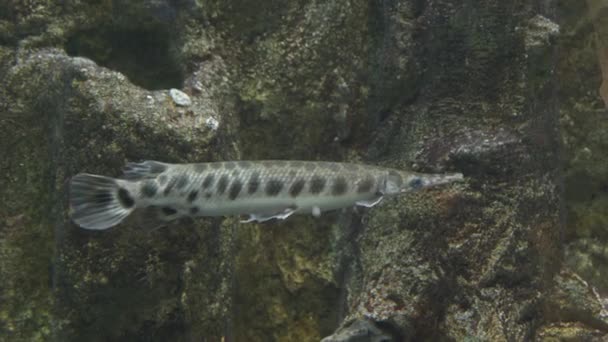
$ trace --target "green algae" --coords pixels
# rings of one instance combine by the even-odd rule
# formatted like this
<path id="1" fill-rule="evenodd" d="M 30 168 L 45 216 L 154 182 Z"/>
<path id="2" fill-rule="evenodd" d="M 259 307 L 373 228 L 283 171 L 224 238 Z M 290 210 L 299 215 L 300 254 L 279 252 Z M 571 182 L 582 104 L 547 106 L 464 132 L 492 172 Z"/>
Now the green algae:
<path id="1" fill-rule="evenodd" d="M 53 314 L 54 308 L 53 294 L 49 284 L 51 277 L 50 273 L 53 250 L 53 225 L 48 220 L 48 199 L 37 195 L 38 202 L 23 200 L 22 196 L 44 193 L 49 193 L 49 183 L 43 176 L 45 164 L 41 164 L 42 159 L 35 159 L 39 144 L 29 147 L 18 144 L 4 145 L 11 146 L 11 151 L 3 151 L 5 156 L 11 156 L 13 151 L 19 153 L 25 153 L 35 158 L 28 161 L 22 159 L 18 169 L 11 169 L 15 176 L 2 177 L 2 185 L 5 190 L 2 200 L 5 205 L 0 215 L 2 230 L 0 237 L 0 249 L 1 253 L 0 272 L 3 276 L 0 285 L 0 290 L 3 304 L 0 310 L 0 329 L 3 335 L 14 340 L 47 341 L 52 335 L 54 326 L 58 323 Z M 28 202 L 29 206 L 17 205 Z M 29 169 L 36 172 L 22 172 Z"/>
<path id="2" fill-rule="evenodd" d="M 237 285 L 235 295 L 235 339 L 260 341 L 268 339 L 285 341 L 308 340 L 318 339 L 330 333 L 337 324 L 337 308 L 327 304 L 334 302 L 338 295 L 338 287 L 333 275 L 333 264 L 329 249 L 331 245 L 327 232 L 330 228 L 325 224 L 310 225 L 311 219 L 297 217 L 293 221 L 269 226 L 253 225 L 240 228 L 237 235 L 237 250 L 241 251 L 237 257 L 235 273 Z"/>
<path id="3" fill-rule="evenodd" d="M 5 132 L 0 139 L 1 152 L 3 156 L 1 184 L 3 190 L 0 195 L 3 205 L 0 211 L 0 252 L 2 256 L 0 260 L 0 291 L 4 305 L 0 309 L 0 329 L 6 337 L 15 340 L 45 341 L 53 336 L 54 327 L 61 322 L 54 317 L 54 304 L 52 288 L 52 258 L 54 251 L 54 235 L 55 223 L 51 216 L 56 209 L 53 203 L 58 200 L 54 192 L 56 179 L 52 159 L 52 150 L 48 143 L 49 131 L 47 127 L 53 121 L 53 113 L 40 114 L 29 110 L 17 101 L 15 111 L 4 112 L 0 124 L 0 131 Z M 3 89 L 0 95 L 4 100 L 14 95 L 23 88 L 10 87 Z M 6 80 L 9 59 L 3 58 L 2 76 Z M 42 96 L 37 104 L 41 107 L 53 100 L 49 97 Z M 4 57 L 10 57 L 6 50 L 2 49 Z M 6 84 L 16 85 L 14 81 Z"/>
<path id="4" fill-rule="evenodd" d="M 275 12 L 284 14 L 252 27 L 245 25 L 251 12 L 239 11 L 234 16 L 218 18 L 228 22 L 229 32 L 241 43 L 237 48 L 235 58 L 241 66 L 240 81 L 236 84 L 240 102 L 240 152 L 243 157 L 256 159 L 275 158 L 298 159 L 342 159 L 341 155 L 348 152 L 340 142 L 354 136 L 360 136 L 368 119 L 368 115 L 363 108 L 367 97 L 358 74 L 365 72 L 367 28 L 360 23 L 367 21 L 366 5 L 336 2 L 329 4 L 286 4 Z M 269 338 L 284 341 L 314 340 L 330 334 L 338 323 L 341 297 L 337 281 L 334 277 L 336 258 L 328 223 L 337 218 L 331 215 L 329 220 L 317 221 L 299 217 L 272 227 L 242 227 L 238 234 L 239 253 L 236 266 L 235 323 L 236 339 L 261 341 Z M 344 118 L 337 115 L 343 107 L 348 115 Z"/>
<path id="5" fill-rule="evenodd" d="M 298 23 L 296 13 L 290 13 L 285 20 L 294 24 L 274 31 L 269 29 L 257 38 L 259 43 L 242 45 L 236 58 L 242 66 L 241 82 L 237 83 L 239 96 L 242 101 L 241 121 L 243 125 L 249 128 L 239 133 L 242 142 L 257 141 L 256 145 L 243 143 L 243 154 L 263 158 L 287 158 L 294 155 L 302 159 L 316 159 L 320 152 L 319 147 L 325 144 L 336 145 L 336 151 L 341 147 L 332 142 L 340 125 L 340 120 L 336 118 L 337 106 L 336 97 L 349 108 L 348 120 L 357 130 L 367 116 L 359 108 L 365 99 L 358 96 L 360 91 L 357 73 L 362 71 L 365 54 L 366 29 L 358 24 L 366 20 L 364 6 L 343 7 L 347 4 L 335 3 L 318 7 L 310 5 L 305 7 L 306 19 Z M 343 80 L 353 94 L 340 95 L 337 91 L 339 80 Z M 337 159 L 337 154 L 324 156 L 324 158 Z M 284 128 L 286 124 L 297 129 Z M 296 140 L 303 144 L 293 144 Z"/>

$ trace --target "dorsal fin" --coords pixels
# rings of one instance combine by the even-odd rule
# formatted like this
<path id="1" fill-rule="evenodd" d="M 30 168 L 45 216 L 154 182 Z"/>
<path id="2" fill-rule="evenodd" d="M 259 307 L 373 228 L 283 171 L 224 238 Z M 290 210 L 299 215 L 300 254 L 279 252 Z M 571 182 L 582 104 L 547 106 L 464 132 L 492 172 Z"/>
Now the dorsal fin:
<path id="1" fill-rule="evenodd" d="M 149 178 L 153 178 L 162 173 L 168 168 L 170 164 L 160 162 L 156 161 L 151 161 L 149 160 L 138 163 L 130 162 L 126 164 L 123 170 L 123 178 L 131 180 L 137 180 Z"/>

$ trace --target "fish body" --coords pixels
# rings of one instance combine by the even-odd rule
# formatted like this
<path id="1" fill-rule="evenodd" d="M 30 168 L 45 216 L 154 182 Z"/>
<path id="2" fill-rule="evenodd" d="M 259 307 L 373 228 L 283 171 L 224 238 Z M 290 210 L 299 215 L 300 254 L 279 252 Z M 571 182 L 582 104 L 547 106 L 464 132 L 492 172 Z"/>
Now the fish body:
<path id="1" fill-rule="evenodd" d="M 86 229 L 107 229 L 119 223 L 136 210 L 140 210 L 146 225 L 155 226 L 183 217 L 248 215 L 246 222 L 255 221 L 262 222 L 273 218 L 284 219 L 295 213 L 310 213 L 317 217 L 323 212 L 357 205 L 370 207 L 380 202 L 382 198 L 464 179 L 461 173 L 441 174 L 425 174 L 367 165 L 335 162 L 270 160 L 266 161 L 233 161 L 187 164 L 171 164 L 154 161 L 127 164 L 122 179 L 89 174 L 79 174 L 73 177 L 70 183 L 70 198 L 71 216 L 75 223 Z"/>

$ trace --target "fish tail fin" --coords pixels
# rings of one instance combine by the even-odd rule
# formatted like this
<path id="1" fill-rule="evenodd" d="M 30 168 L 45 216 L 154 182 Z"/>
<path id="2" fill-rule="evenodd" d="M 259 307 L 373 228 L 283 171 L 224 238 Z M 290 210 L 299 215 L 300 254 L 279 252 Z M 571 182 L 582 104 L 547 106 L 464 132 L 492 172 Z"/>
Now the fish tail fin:
<path id="1" fill-rule="evenodd" d="M 135 208 L 135 201 L 132 195 L 126 186 L 127 181 L 97 175 L 87 174 L 78 174 L 71 179 L 70 184 L 70 208 L 72 220 L 82 228 L 94 230 L 101 230 L 109 228 L 118 224 L 126 218 Z"/>

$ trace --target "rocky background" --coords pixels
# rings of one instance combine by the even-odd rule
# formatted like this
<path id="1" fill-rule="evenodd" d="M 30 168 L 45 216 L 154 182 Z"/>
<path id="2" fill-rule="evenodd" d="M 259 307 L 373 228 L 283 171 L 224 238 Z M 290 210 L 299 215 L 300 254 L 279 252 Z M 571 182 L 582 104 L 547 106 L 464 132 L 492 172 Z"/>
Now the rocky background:
<path id="1" fill-rule="evenodd" d="M 520 1 L 390 0 L 378 1 L 110 0 L 7 0 L 0 2 L 0 248 L 0 340 L 15 341 L 327 341 L 476 340 L 599 340 L 608 336 L 608 8 L 602 0 Z M 68 220 L 66 181 L 80 171 L 119 177 L 124 162 L 150 159 L 178 162 L 265 158 L 339 160 L 369 163 L 428 172 L 461 171 L 467 182 L 386 201 L 372 209 L 331 213 L 319 220 L 303 216 L 277 223 L 240 225 L 236 218 L 202 219 L 147 233 L 131 223 L 103 232 L 82 231 Z"/>

